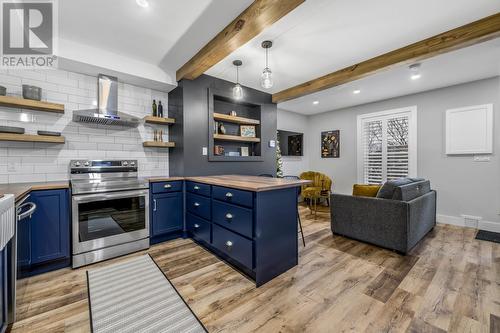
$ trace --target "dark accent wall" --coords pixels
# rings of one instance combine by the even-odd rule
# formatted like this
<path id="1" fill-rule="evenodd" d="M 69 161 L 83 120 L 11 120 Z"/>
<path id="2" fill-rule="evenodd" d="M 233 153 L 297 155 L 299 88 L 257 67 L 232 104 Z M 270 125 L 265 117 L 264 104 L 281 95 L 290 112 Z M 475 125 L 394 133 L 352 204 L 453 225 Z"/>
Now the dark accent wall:
<path id="1" fill-rule="evenodd" d="M 178 87 L 169 93 L 169 117 L 176 118 L 176 124 L 169 129 L 169 140 L 176 142 L 176 148 L 170 149 L 169 160 L 170 176 L 186 176 L 228 174 L 256 175 L 265 173 L 274 175 L 276 171 L 276 148 L 270 148 L 268 144 L 270 140 L 276 140 L 277 120 L 277 105 L 273 104 L 271 94 L 264 93 L 244 86 L 244 102 L 261 104 L 261 123 L 262 161 L 229 162 L 219 161 L 210 162 L 207 156 L 202 155 L 202 147 L 209 147 L 208 140 L 209 135 L 208 102 L 208 88 L 230 95 L 234 83 L 206 75 L 202 75 L 195 80 L 183 80 L 179 82 Z"/>

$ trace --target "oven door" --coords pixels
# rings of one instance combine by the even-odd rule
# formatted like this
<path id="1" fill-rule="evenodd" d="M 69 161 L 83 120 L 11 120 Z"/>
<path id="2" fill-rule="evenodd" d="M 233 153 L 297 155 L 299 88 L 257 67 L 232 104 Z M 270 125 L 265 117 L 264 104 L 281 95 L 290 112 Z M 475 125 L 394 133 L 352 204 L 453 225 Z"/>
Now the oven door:
<path id="1" fill-rule="evenodd" d="M 130 242 L 149 237 L 149 190 L 135 190 L 133 191 L 128 191 L 83 195 L 73 195 L 72 201 L 73 254 L 78 254 L 99 249 Z"/>

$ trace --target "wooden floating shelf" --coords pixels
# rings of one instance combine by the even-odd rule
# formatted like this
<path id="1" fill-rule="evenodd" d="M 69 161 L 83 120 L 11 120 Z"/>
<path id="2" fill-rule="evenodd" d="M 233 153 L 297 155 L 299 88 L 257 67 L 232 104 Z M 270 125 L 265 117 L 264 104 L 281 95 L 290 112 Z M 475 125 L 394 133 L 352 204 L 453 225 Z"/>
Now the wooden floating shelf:
<path id="1" fill-rule="evenodd" d="M 28 109 L 32 110 L 48 112 L 59 113 L 63 114 L 65 108 L 63 104 L 50 103 L 48 102 L 31 100 L 17 97 L 9 96 L 0 96 L 0 106 L 13 107 L 13 108 Z"/>
<path id="2" fill-rule="evenodd" d="M 171 148 L 175 147 L 175 142 L 169 142 L 151 141 L 145 141 L 147 142 L 143 142 L 143 147 L 156 148 Z"/>
<path id="3" fill-rule="evenodd" d="M 257 143 L 261 141 L 260 138 L 246 137 L 230 135 L 218 134 L 214 134 L 213 137 L 216 140 L 232 141 L 241 142 L 248 142 Z"/>
<path id="4" fill-rule="evenodd" d="M 57 136 L 35 135 L 24 134 L 4 133 L 0 133 L 0 141 L 7 141 L 30 142 L 38 142 L 47 143 L 64 144 L 66 139 L 62 136 Z"/>
<path id="5" fill-rule="evenodd" d="M 255 119 L 241 117 L 228 115 L 214 112 L 213 115 L 215 120 L 223 121 L 240 124 L 253 125 L 260 125 L 260 121 Z"/>
<path id="6" fill-rule="evenodd" d="M 175 119 L 171 118 L 167 118 L 151 116 L 146 116 L 142 119 L 144 119 L 145 123 L 155 124 L 164 125 L 170 125 L 175 124 Z"/>

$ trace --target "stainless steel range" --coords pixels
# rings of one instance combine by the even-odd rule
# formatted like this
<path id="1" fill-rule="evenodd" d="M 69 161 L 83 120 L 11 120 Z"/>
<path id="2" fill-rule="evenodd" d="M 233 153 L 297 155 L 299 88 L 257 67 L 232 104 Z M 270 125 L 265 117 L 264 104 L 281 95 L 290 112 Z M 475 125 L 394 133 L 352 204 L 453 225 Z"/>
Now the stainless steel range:
<path id="1" fill-rule="evenodd" d="M 149 248 L 149 181 L 137 177 L 138 162 L 134 160 L 71 160 L 70 165 L 70 175 L 72 194 L 72 216 L 73 264 L 74 268 L 144 249 Z"/>

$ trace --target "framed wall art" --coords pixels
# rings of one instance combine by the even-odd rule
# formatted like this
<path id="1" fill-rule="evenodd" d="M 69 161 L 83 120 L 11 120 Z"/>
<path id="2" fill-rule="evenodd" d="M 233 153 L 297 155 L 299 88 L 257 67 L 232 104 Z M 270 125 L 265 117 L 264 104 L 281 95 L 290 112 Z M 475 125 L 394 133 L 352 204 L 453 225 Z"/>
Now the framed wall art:
<path id="1" fill-rule="evenodd" d="M 321 158 L 340 158 L 340 130 L 333 130 L 331 131 L 326 131 L 321 133 Z"/>

